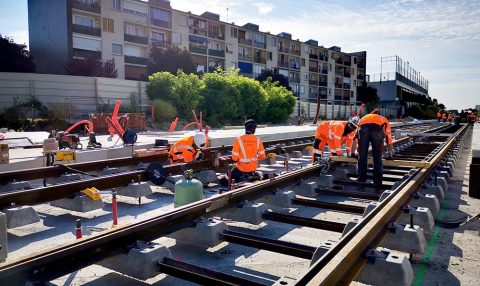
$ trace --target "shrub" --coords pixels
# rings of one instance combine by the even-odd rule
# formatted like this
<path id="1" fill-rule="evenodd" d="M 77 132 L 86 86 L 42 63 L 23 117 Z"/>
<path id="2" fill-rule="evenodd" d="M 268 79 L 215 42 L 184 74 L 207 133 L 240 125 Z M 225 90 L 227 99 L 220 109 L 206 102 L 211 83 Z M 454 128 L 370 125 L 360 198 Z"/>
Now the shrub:
<path id="1" fill-rule="evenodd" d="M 263 89 L 264 87 L 266 94 L 266 106 L 263 112 L 262 117 L 263 120 L 273 123 L 281 123 L 286 121 L 293 112 L 295 104 L 295 97 L 291 91 L 289 91 L 284 87 L 270 81 L 262 82 Z"/>
<path id="2" fill-rule="evenodd" d="M 147 95 L 150 100 L 161 99 L 167 100 L 171 100 L 172 92 L 172 88 L 175 80 L 175 76 L 168 72 L 158 72 L 149 76 L 149 83 L 146 89 Z"/>
<path id="3" fill-rule="evenodd" d="M 171 121 L 176 117 L 177 113 L 175 108 L 172 104 L 167 101 L 160 99 L 156 99 L 151 103 L 153 104 L 154 112 L 154 118 L 155 122 L 159 122 Z"/>

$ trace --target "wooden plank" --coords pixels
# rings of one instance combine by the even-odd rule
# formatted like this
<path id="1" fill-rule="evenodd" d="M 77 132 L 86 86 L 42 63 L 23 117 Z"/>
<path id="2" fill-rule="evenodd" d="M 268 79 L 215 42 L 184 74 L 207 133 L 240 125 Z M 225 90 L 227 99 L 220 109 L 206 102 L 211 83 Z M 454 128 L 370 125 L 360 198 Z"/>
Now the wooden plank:
<path id="1" fill-rule="evenodd" d="M 399 166 L 405 166 L 421 168 L 427 168 L 430 166 L 430 162 L 422 161 L 418 161 L 396 160 L 387 160 L 383 159 L 383 165 L 386 166 L 390 166 L 394 167 Z M 341 162 L 352 163 L 356 164 L 358 160 L 355 158 L 346 157 L 338 156 L 333 156 L 329 159 L 334 162 Z M 368 164 L 373 164 L 373 160 L 372 158 L 368 158 Z"/>

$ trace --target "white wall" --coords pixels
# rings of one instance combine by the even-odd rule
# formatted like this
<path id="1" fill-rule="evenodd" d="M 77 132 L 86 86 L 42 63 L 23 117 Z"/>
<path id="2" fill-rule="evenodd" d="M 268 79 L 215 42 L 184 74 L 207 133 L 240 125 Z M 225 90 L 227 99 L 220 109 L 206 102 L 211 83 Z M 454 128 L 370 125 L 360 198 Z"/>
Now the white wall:
<path id="1" fill-rule="evenodd" d="M 148 100 L 146 94 L 146 82 L 116 79 L 61 75 L 57 75 L 26 73 L 8 73 L 0 72 L 0 112 L 13 105 L 15 98 L 25 101 L 34 96 L 50 109 L 56 106 L 62 106 L 72 111 L 72 119 L 82 118 L 86 117 L 89 113 L 97 112 L 97 104 L 114 104 L 115 100 L 122 99 L 122 105 L 131 106 L 131 95 L 134 95 L 138 104 L 148 104 Z"/>

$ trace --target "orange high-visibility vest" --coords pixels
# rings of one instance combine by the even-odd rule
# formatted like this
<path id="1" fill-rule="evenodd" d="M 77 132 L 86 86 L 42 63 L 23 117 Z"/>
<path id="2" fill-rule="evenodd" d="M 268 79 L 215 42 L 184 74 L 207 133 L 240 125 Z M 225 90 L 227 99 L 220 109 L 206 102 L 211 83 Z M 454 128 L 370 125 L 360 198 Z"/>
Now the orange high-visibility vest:
<path id="1" fill-rule="evenodd" d="M 194 146 L 194 136 L 190 135 L 191 136 L 186 136 L 182 138 L 174 144 L 171 147 L 169 151 L 170 156 L 174 162 L 190 162 L 194 160 L 198 152 L 196 148 L 192 147 Z"/>
<path id="2" fill-rule="evenodd" d="M 321 141 L 318 149 L 314 150 L 314 153 L 321 154 L 323 153 L 323 149 L 326 143 L 330 147 L 331 151 L 336 153 L 338 156 L 342 155 L 342 151 L 341 146 L 343 142 L 346 142 L 347 148 L 347 153 L 349 153 L 352 145 L 355 132 L 353 132 L 347 135 L 342 137 L 346 126 L 348 122 L 346 121 L 325 121 L 321 123 L 317 128 L 315 137 Z"/>
<path id="3" fill-rule="evenodd" d="M 232 151 L 232 159 L 237 162 L 236 166 L 240 171 L 245 172 L 255 172 L 258 166 L 257 160 L 262 160 L 266 158 L 266 156 L 263 144 L 260 138 L 255 135 L 251 134 L 245 134 L 235 138 Z"/>
<path id="4" fill-rule="evenodd" d="M 393 144 L 392 136 L 391 131 L 391 127 L 389 121 L 384 117 L 380 115 L 376 114 L 368 114 L 361 118 L 358 125 L 361 126 L 367 124 L 376 124 L 382 127 L 384 131 L 384 133 L 387 139 L 387 144 Z"/>

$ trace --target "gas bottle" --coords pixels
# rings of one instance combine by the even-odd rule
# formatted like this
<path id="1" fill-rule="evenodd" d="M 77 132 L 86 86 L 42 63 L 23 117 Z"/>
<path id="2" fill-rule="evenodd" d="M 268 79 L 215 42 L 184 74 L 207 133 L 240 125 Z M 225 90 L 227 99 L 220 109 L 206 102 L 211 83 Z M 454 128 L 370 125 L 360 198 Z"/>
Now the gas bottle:
<path id="1" fill-rule="evenodd" d="M 203 197 L 203 184 L 198 180 L 193 178 L 193 170 L 186 170 L 184 173 L 184 178 L 176 182 L 174 189 L 175 194 L 174 195 L 174 208 L 178 207 L 197 201 L 201 200 Z"/>

